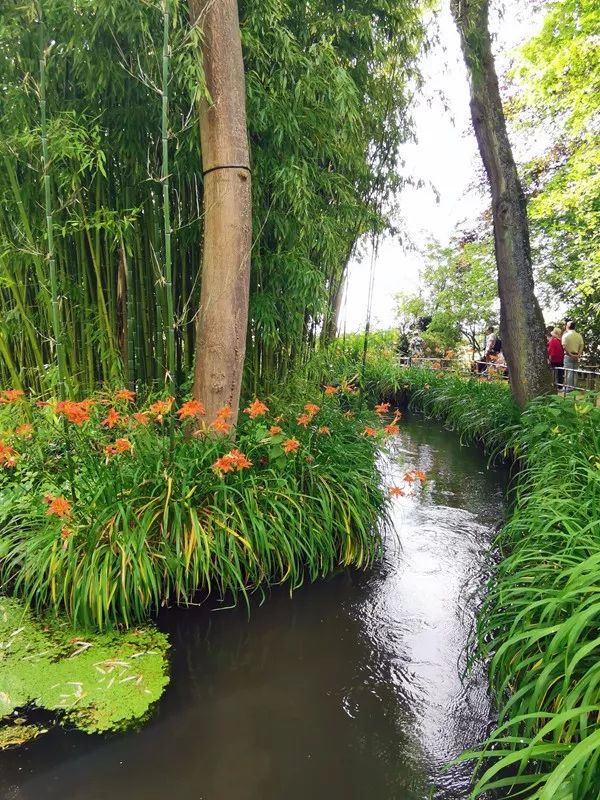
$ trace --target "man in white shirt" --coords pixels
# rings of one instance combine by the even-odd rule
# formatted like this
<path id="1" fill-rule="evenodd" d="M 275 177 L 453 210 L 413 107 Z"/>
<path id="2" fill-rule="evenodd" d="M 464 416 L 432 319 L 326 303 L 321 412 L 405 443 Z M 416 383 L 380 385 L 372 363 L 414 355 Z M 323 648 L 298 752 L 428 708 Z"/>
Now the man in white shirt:
<path id="1" fill-rule="evenodd" d="M 576 330 L 576 324 L 572 321 L 567 321 L 566 330 L 562 337 L 561 341 L 564 351 L 564 360 L 565 376 L 564 381 L 567 392 L 576 388 L 576 372 L 579 360 L 583 352 L 584 346 L 584 340 L 580 333 Z"/>

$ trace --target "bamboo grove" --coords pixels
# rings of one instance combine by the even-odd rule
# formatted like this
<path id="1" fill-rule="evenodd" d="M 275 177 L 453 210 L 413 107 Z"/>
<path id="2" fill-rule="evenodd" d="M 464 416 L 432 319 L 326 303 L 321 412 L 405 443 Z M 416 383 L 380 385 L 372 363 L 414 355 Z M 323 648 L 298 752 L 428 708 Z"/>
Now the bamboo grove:
<path id="1" fill-rule="evenodd" d="M 201 30 L 189 24 L 187 5 L 174 0 L 80 0 L 76 2 L 6 0 L 0 15 L 0 379 L 3 385 L 59 392 L 61 375 L 73 395 L 101 383 L 156 384 L 185 381 L 191 370 L 202 258 L 202 183 L 197 106 L 204 89 L 199 49 Z M 360 237 L 391 224 L 391 198 L 401 179 L 394 173 L 399 145 L 411 135 L 406 107 L 418 81 L 416 58 L 422 43 L 421 19 L 415 2 L 309 0 L 301 4 L 278 0 L 243 0 L 240 5 L 253 177 L 254 236 L 246 376 L 247 390 L 269 390 L 332 332 L 346 265 Z"/>

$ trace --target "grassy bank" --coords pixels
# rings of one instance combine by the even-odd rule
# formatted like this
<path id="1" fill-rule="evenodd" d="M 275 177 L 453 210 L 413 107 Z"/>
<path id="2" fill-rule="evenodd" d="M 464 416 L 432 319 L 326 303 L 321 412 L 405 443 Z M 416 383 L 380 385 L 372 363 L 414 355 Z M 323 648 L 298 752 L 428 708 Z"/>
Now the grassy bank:
<path id="1" fill-rule="evenodd" d="M 357 399 L 351 386 L 329 395 L 322 390 L 308 402 L 277 409 L 255 400 L 243 412 L 234 438 L 227 407 L 211 427 L 206 426 L 201 405 L 190 401 L 177 407 L 172 398 L 149 399 L 140 403 L 127 390 L 81 402 L 38 403 L 14 391 L 0 395 L 0 578 L 3 592 L 22 598 L 34 611 L 64 613 L 74 625 L 97 629 L 138 624 L 166 604 L 196 602 L 208 596 L 236 601 L 253 591 L 284 582 L 293 588 L 347 565 L 367 567 L 380 551 L 379 523 L 386 504 L 373 454 L 384 429 L 374 413 L 347 412 Z M 363 435 L 367 422 L 376 435 Z"/>
<path id="2" fill-rule="evenodd" d="M 514 496 L 512 515 L 495 542 L 501 558 L 491 579 L 474 638 L 477 654 L 489 660 L 489 678 L 498 711 L 497 726 L 479 752 L 463 756 L 477 761 L 473 798 L 495 788 L 505 798 L 527 797 L 539 800 L 596 800 L 600 795 L 600 520 L 600 399 L 594 395 L 542 398 L 520 415 L 505 384 L 447 375 L 428 369 L 401 369 L 380 349 L 369 356 L 363 376 L 354 344 L 329 355 L 327 368 L 341 380 L 354 373 L 361 377 L 366 401 L 382 399 L 409 406 L 453 428 L 465 440 L 481 442 L 493 454 L 515 460 L 519 469 L 513 486 Z"/>

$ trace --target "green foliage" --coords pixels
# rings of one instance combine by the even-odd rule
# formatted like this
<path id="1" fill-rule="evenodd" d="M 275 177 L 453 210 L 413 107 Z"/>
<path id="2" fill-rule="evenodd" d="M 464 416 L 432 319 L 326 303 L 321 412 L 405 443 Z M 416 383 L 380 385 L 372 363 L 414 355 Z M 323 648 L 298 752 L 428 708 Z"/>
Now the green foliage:
<path id="1" fill-rule="evenodd" d="M 91 391 L 99 381 L 152 384 L 164 381 L 173 349 L 171 334 L 174 315 L 177 372 L 180 379 L 191 370 L 201 262 L 202 180 L 198 142 L 197 100 L 205 90 L 198 49 L 200 32 L 190 27 L 186 2 L 154 0 L 85 0 L 75 8 L 61 0 L 44 0 L 48 151 L 53 233 L 64 358 L 72 387 Z M 401 182 L 396 169 L 397 147 L 411 135 L 406 106 L 417 80 L 416 59 L 423 36 L 419 5 L 413 0 L 363 0 L 342 4 L 329 0 L 297 4 L 285 0 L 247 1 L 240 4 L 247 86 L 248 121 L 253 170 L 254 236 L 247 383 L 250 391 L 269 390 L 315 348 L 320 328 L 325 339 L 345 266 L 358 236 L 385 226 L 380 209 Z M 46 260 L 46 217 L 43 208 L 39 94 L 39 28 L 34 0 L 7 0 L 0 15 L 0 88 L 3 112 L 0 127 L 0 384 L 43 388 L 56 385 L 55 346 L 51 332 L 52 307 Z M 171 69 L 161 76 L 164 11 L 169 8 L 168 49 Z"/>
<path id="2" fill-rule="evenodd" d="M 360 435 L 359 423 L 343 414 L 337 397 L 322 397 L 316 413 L 286 403 L 284 419 L 275 419 L 246 413 L 237 430 L 236 439 L 202 428 L 192 434 L 194 404 L 183 404 L 179 421 L 173 418 L 170 399 L 150 405 L 142 417 L 131 414 L 122 399 L 108 409 L 99 400 L 85 407 L 75 404 L 33 408 L 22 398 L 1 407 L 0 415 L 5 437 L 1 447 L 0 517 L 3 533 L 0 548 L 0 579 L 5 590 L 25 599 L 38 613 L 49 608 L 66 613 L 74 624 L 101 629 L 118 624 L 130 627 L 169 602 L 186 604 L 209 595 L 237 600 L 258 588 L 288 581 L 292 589 L 347 565 L 368 566 L 380 549 L 379 522 L 386 506 L 374 461 L 375 441 Z M 20 419 L 33 421 L 33 429 L 12 428 Z M 61 422 L 56 416 L 61 410 L 72 422 Z"/>
<path id="3" fill-rule="evenodd" d="M 94 634 L 78 632 L 77 636 L 68 624 L 49 618 L 36 620 L 15 598 L 0 597 L 0 716 L 0 748 L 20 743 L 45 731 L 36 724 L 23 725 L 24 717 L 17 718 L 20 724 L 15 724 L 14 712 L 33 705 L 56 713 L 58 721 L 88 732 L 101 732 L 123 728 L 143 719 L 162 693 L 168 681 L 166 652 L 168 645 L 166 637 L 153 628 L 137 629 L 124 634 Z"/>
<path id="4" fill-rule="evenodd" d="M 514 101 L 518 121 L 524 126 L 528 136 L 541 138 L 549 143 L 544 152 L 527 165 L 526 174 L 530 194 L 529 213 L 534 243 L 538 254 L 538 280 L 546 286 L 548 298 L 572 304 L 575 312 L 583 305 L 588 320 L 592 320 L 591 342 L 594 359 L 600 355 L 600 224 L 600 144 L 598 133 L 600 114 L 600 45 L 598 41 L 600 10 L 595 0 L 556 0 L 550 5 L 541 31 L 525 45 L 515 72 L 518 94 Z"/>
<path id="5" fill-rule="evenodd" d="M 418 327 L 419 319 L 428 319 L 428 324 L 421 336 L 430 353 L 442 355 L 449 349 L 453 349 L 462 341 L 481 354 L 481 336 L 494 314 L 493 309 L 497 294 L 494 259 L 491 243 L 486 240 L 482 242 L 455 242 L 444 248 L 437 241 L 430 242 L 425 253 L 426 265 L 421 277 L 424 289 L 419 296 L 402 294 L 398 296 L 397 314 L 402 329 Z"/>

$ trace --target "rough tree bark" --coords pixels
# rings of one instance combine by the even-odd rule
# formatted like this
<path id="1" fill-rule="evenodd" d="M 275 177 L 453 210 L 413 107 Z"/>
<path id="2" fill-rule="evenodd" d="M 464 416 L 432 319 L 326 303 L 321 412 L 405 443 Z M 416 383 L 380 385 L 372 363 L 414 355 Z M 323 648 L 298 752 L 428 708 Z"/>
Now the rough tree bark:
<path id="1" fill-rule="evenodd" d="M 472 119 L 480 152 L 491 188 L 495 249 L 501 310 L 501 332 L 503 349 L 509 370 L 512 393 L 517 403 L 522 407 L 534 397 L 552 390 L 552 379 L 547 363 L 543 316 L 534 293 L 534 287 L 525 196 L 520 182 L 507 131 L 491 45 L 488 18 L 488 0 L 451 0 L 451 9 L 459 32 L 463 54 L 469 77 L 471 98 L 470 105 Z"/>
<path id="2" fill-rule="evenodd" d="M 214 420 L 218 408 L 229 403 L 233 412 L 233 421 L 237 420 L 246 343 L 252 234 L 251 185 L 245 102 L 245 83 L 237 0 L 189 0 L 191 21 L 201 29 L 202 55 L 208 98 L 200 103 L 200 134 L 204 180 L 204 231 L 200 306 L 197 320 L 193 396 L 205 405 L 208 422 Z"/>

